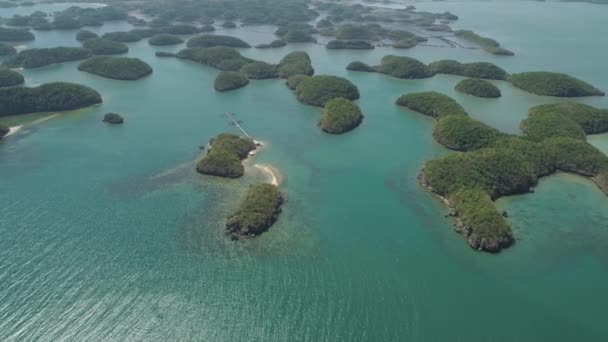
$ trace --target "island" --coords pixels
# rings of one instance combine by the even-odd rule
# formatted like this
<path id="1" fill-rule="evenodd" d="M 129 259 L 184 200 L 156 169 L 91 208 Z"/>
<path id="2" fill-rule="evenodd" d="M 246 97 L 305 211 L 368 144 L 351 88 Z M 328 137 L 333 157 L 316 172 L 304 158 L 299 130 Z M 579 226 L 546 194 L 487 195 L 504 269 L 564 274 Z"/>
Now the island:
<path id="1" fill-rule="evenodd" d="M 429 64 L 429 67 L 434 74 L 443 74 L 458 75 L 473 78 L 497 80 L 506 80 L 508 76 L 507 72 L 494 64 L 487 62 L 481 62 L 463 63 L 453 60 L 439 60 Z"/>
<path id="2" fill-rule="evenodd" d="M 348 80 L 337 76 L 323 75 L 317 75 L 302 80 L 297 86 L 295 90 L 298 100 L 302 102 L 310 105 L 323 107 L 330 99 L 341 97 L 350 100 L 355 100 L 360 97 L 358 89 L 355 85 Z"/>
<path id="3" fill-rule="evenodd" d="M 85 48 L 73 47 L 56 47 L 54 48 L 36 48 L 23 50 L 17 54 L 10 57 L 4 61 L 4 65 L 10 68 L 17 68 L 22 67 L 26 69 L 35 68 L 58 63 L 81 60 L 88 58 L 92 55 L 91 51 Z"/>
<path id="4" fill-rule="evenodd" d="M 187 48 L 206 48 L 222 46 L 224 47 L 243 48 L 248 48 L 251 46 L 244 41 L 238 38 L 232 36 L 218 35 L 205 34 L 190 38 L 187 43 Z"/>
<path id="5" fill-rule="evenodd" d="M 508 79 L 514 86 L 528 92 L 535 94 L 544 96 L 567 97 L 602 96 L 606 94 L 588 83 L 568 75 L 561 73 L 536 71 L 538 72 L 525 72 L 511 75 Z"/>
<path id="6" fill-rule="evenodd" d="M 35 37 L 30 31 L 22 29 L 15 29 L 4 27 L 0 27 L 0 42 L 11 42 L 30 41 L 35 39 Z"/>
<path id="7" fill-rule="evenodd" d="M 128 52 L 128 47 L 123 43 L 115 42 L 110 40 L 99 38 L 95 38 L 91 39 L 88 39 L 83 42 L 83 47 L 90 50 L 94 55 L 113 55 L 122 54 Z"/>
<path id="8" fill-rule="evenodd" d="M 455 87 L 455 90 L 470 95 L 483 98 L 496 98 L 501 97 L 501 93 L 499 89 L 495 85 L 488 81 L 480 79 L 472 78 L 461 80 Z"/>
<path id="9" fill-rule="evenodd" d="M 326 48 L 329 49 L 374 49 L 374 45 L 373 45 L 367 41 L 363 40 L 342 40 L 336 39 L 338 40 L 332 40 L 327 43 Z"/>
<path id="10" fill-rule="evenodd" d="M 280 62 L 278 66 L 278 70 L 280 78 L 288 78 L 294 75 L 305 75 L 312 76 L 314 72 L 309 55 L 305 52 L 301 51 L 296 51 L 290 53 L 283 58 Z"/>
<path id="11" fill-rule="evenodd" d="M 17 50 L 12 46 L 4 43 L 0 43 L 0 57 L 13 55 L 17 53 Z"/>
<path id="12" fill-rule="evenodd" d="M 270 43 L 264 44 L 260 44 L 254 47 L 261 49 L 274 48 L 285 47 L 287 44 L 288 43 L 282 40 L 278 39 L 279 40 L 275 40 Z"/>
<path id="13" fill-rule="evenodd" d="M 328 101 L 325 105 L 322 116 L 319 122 L 320 128 L 325 132 L 332 134 L 341 134 L 350 131 L 359 126 L 363 119 L 363 116 L 359 107 L 350 100 L 343 98 L 335 98 Z"/>
<path id="14" fill-rule="evenodd" d="M 238 239 L 238 236 L 256 236 L 268 230 L 278 219 L 284 199 L 278 187 L 272 184 L 262 183 L 257 183 L 250 186 L 244 198 L 236 212 L 227 219 L 226 230 L 233 240 Z"/>
<path id="15" fill-rule="evenodd" d="M 79 63 L 78 70 L 86 72 L 107 78 L 119 80 L 137 80 L 149 75 L 153 72 L 152 68 L 145 62 L 137 58 L 102 56 L 97 56 Z"/>
<path id="16" fill-rule="evenodd" d="M 241 161 L 247 157 L 251 151 L 256 150 L 256 145 L 251 139 L 243 138 L 233 134 L 223 133 L 210 140 L 210 148 L 207 149 L 207 154 L 197 163 L 196 168 L 197 172 L 208 175 L 230 178 L 236 178 L 241 177 L 244 173 L 244 168 Z"/>
<path id="17" fill-rule="evenodd" d="M 87 30 L 81 30 L 77 32 L 76 36 L 76 40 L 80 42 L 83 42 L 90 39 L 96 39 L 100 37 L 95 33 L 91 31 Z"/>
<path id="18" fill-rule="evenodd" d="M 254 63 L 247 64 L 242 67 L 240 71 L 246 75 L 250 79 L 270 79 L 278 77 L 278 70 L 277 66 L 264 62 L 252 62 Z"/>
<path id="19" fill-rule="evenodd" d="M 144 38 L 141 35 L 136 32 L 130 31 L 126 31 L 128 32 L 111 32 L 103 34 L 101 38 L 104 39 L 111 40 L 111 41 L 123 43 L 136 42 Z"/>
<path id="20" fill-rule="evenodd" d="M 8 69 L 0 67 L 0 88 L 5 87 L 11 87 L 23 84 L 25 81 L 23 75 L 18 72 Z"/>
<path id="21" fill-rule="evenodd" d="M 424 187 L 439 196 L 449 209 L 449 215 L 455 218 L 454 229 L 463 235 L 470 246 L 479 251 L 497 252 L 511 245 L 515 240 L 503 213 L 496 208 L 493 201 L 503 196 L 528 192 L 537 184 L 539 178 L 558 171 L 574 173 L 592 179 L 608 196 L 608 157 L 584 140 L 586 132 L 600 133 L 608 131 L 608 110 L 598 109 L 585 105 L 570 103 L 563 103 L 538 106 L 531 109 L 529 118 L 521 122 L 526 136 L 508 135 L 469 117 L 460 105 L 447 96 L 439 93 L 430 92 L 408 94 L 401 97 L 396 103 L 437 119 L 433 134 L 434 138 L 446 147 L 467 153 L 451 154 L 425 163 L 419 178 Z"/>
<path id="22" fill-rule="evenodd" d="M 104 116 L 102 121 L 113 125 L 119 124 L 123 124 L 124 120 L 122 116 L 116 113 L 106 113 Z"/>
<path id="23" fill-rule="evenodd" d="M 178 36 L 170 34 L 158 34 L 156 35 L 151 37 L 148 41 L 150 45 L 155 46 L 163 46 L 174 45 L 183 43 L 183 39 Z"/>
<path id="24" fill-rule="evenodd" d="M 4 88 L 0 89 L 0 116 L 4 116 L 42 112 L 74 110 L 101 103 L 102 99 L 100 94 L 91 88 L 79 84 L 59 82 L 45 84 L 35 87 L 22 87 Z"/>
<path id="25" fill-rule="evenodd" d="M 286 83 L 287 87 L 291 90 L 295 90 L 300 82 L 305 79 L 311 77 L 311 76 L 299 74 L 298 74 L 291 76 L 287 79 Z"/>
<path id="26" fill-rule="evenodd" d="M 206 48 L 189 48 L 179 51 L 176 55 L 177 58 L 190 60 L 200 64 L 206 65 L 225 71 L 238 71 L 247 64 L 255 62 L 256 61 L 242 56 L 239 52 L 232 48 L 221 46 L 216 47 Z"/>
<path id="27" fill-rule="evenodd" d="M 249 80 L 245 74 L 241 72 L 227 71 L 223 71 L 219 73 L 214 82 L 214 88 L 218 91 L 225 91 L 234 90 L 246 86 L 249 82 Z"/>
<path id="28" fill-rule="evenodd" d="M 470 30 L 458 30 L 454 32 L 455 36 L 477 44 L 485 51 L 496 55 L 513 56 L 514 54 L 513 52 L 501 47 L 499 43 L 495 40 L 487 37 L 483 37 L 474 32 Z"/>
<path id="29" fill-rule="evenodd" d="M 435 74 L 423 63 L 413 58 L 402 56 L 388 55 L 382 58 L 381 63 L 376 69 L 378 72 L 402 79 L 419 79 L 431 77 Z"/>
<path id="30" fill-rule="evenodd" d="M 359 61 L 353 61 L 347 65 L 346 69 L 351 71 L 366 72 L 376 72 L 377 70 L 373 67 L 369 65 Z"/>

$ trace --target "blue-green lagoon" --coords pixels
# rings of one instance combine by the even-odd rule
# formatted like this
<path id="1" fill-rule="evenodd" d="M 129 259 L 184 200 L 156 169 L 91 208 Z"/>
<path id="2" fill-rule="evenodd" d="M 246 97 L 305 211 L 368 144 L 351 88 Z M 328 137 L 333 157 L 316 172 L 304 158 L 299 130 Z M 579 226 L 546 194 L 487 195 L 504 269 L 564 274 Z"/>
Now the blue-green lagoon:
<path id="1" fill-rule="evenodd" d="M 142 58 L 155 69 L 150 77 L 126 83 L 79 72 L 75 62 L 22 71 L 29 86 L 62 80 L 88 85 L 102 93 L 103 105 L 43 119 L 38 115 L 0 145 L 0 341 L 606 341 L 605 309 L 608 302 L 608 199 L 588 180 L 563 173 L 542 179 L 535 193 L 499 199 L 498 206 L 507 210 L 517 240 L 514 246 L 495 255 L 475 252 L 453 231 L 441 202 L 418 185 L 417 176 L 424 161 L 449 153 L 432 139 L 433 120 L 393 104 L 403 93 L 436 90 L 453 97 L 474 117 L 507 133 L 519 133 L 519 124 L 531 106 L 562 100 L 528 94 L 505 82 L 495 81 L 504 95 L 498 99 L 477 99 L 452 90 L 461 77 L 441 75 L 415 82 L 376 74 L 348 72 L 344 66 L 356 59 L 376 65 L 385 54 L 407 55 L 427 62 L 447 58 L 463 61 L 490 61 L 511 72 L 542 70 L 566 72 L 608 91 L 608 47 L 598 43 L 607 33 L 608 7 L 583 3 L 515 2 L 416 2 L 418 10 L 450 11 L 461 17 L 455 27 L 471 29 L 492 37 L 517 54 L 513 57 L 497 57 L 483 51 L 419 46 L 407 51 L 385 47 L 367 51 L 332 51 L 315 44 L 293 44 L 275 50 L 243 49 L 245 56 L 275 63 L 290 51 L 305 50 L 310 54 L 316 73 L 345 76 L 359 87 L 364 124 L 346 135 L 334 136 L 322 133 L 317 126 L 320 110 L 300 103 L 281 80 L 252 81 L 247 87 L 223 94 L 212 90 L 218 70 L 182 60 L 155 58 L 154 51 L 176 51 L 184 47 L 153 48 L 145 41 L 130 43 L 128 56 Z M 249 184 L 266 178 L 253 164 L 271 165 L 281 173 L 281 188 L 288 199 L 278 222 L 265 235 L 232 242 L 223 233 L 226 216 L 234 210 Z M 237 180 L 222 180 L 198 175 L 193 168 L 202 144 L 221 132 L 237 132 L 221 113 L 234 112 L 249 132 L 267 146 L 246 164 L 246 176 Z M 73 31 L 39 33 L 28 46 L 77 46 Z M 261 28 L 249 33 L 245 28 L 224 31 L 256 44 L 273 40 L 272 28 Z M 100 122 L 105 112 L 123 113 L 126 124 L 114 128 Z M 608 154 L 608 134 L 588 137 L 590 142 Z M 605 96 L 577 100 L 597 107 L 608 108 Z M 127 30 L 130 24 L 105 24 L 99 32 Z M 19 9 L 0 9 L 0 16 L 9 16 Z"/>

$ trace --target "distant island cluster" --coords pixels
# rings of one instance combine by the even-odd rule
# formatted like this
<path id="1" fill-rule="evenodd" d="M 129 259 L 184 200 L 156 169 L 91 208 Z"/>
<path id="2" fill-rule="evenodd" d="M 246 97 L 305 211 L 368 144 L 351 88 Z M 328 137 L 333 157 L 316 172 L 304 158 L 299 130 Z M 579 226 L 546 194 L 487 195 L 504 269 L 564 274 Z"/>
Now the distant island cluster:
<path id="1" fill-rule="evenodd" d="M 106 78 L 108 82 L 141 80 L 154 74 L 151 65 L 139 58 L 120 56 L 129 53 L 129 45 L 146 39 L 151 47 L 186 45 L 170 51 L 156 51 L 157 58 L 175 58 L 218 69 L 212 87 L 220 93 L 238 90 L 257 80 L 281 79 L 299 102 L 319 108 L 318 127 L 323 132 L 336 135 L 350 132 L 361 125 L 365 116 L 357 102 L 361 95 L 357 86 L 345 77 L 316 74 L 310 56 L 304 51 L 291 51 L 276 64 L 244 57 L 241 51 L 252 48 L 251 44 L 235 36 L 213 33 L 217 29 L 242 29 L 254 25 L 275 25 L 273 38 L 253 48 L 273 49 L 296 43 L 322 44 L 328 50 L 366 50 L 389 46 L 393 52 L 384 56 L 376 66 L 355 60 L 346 66 L 347 71 L 376 73 L 407 80 L 430 78 L 440 74 L 465 77 L 454 88 L 458 92 L 492 101 L 502 95 L 495 83 L 506 82 L 517 88 L 536 95 L 569 98 L 606 95 L 603 91 L 584 81 L 560 72 L 534 71 L 511 74 L 497 65 L 487 62 L 464 63 L 446 58 L 427 64 L 414 58 L 394 53 L 420 45 L 477 50 L 504 57 L 516 55 L 497 41 L 470 30 L 453 30 L 450 26 L 460 18 L 450 12 L 434 13 L 419 11 L 412 5 L 399 9 L 338 2 L 297 0 L 289 1 L 226 0 L 220 1 L 161 0 L 117 3 L 108 1 L 106 6 L 91 8 L 69 7 L 53 14 L 36 11 L 28 15 L 16 15 L 0 20 L 0 117 L 33 113 L 75 110 L 102 103 L 102 95 L 91 87 L 67 82 L 55 82 L 29 87 L 20 70 L 38 68 L 59 63 L 78 62 L 77 69 L 94 77 Z M 508 214 L 497 209 L 493 201 L 499 197 L 531 191 L 541 177 L 560 171 L 575 173 L 591 179 L 608 195 L 608 158 L 586 141 L 586 135 L 608 132 L 608 110 L 571 102 L 534 106 L 521 124 L 522 136 L 505 134 L 470 117 L 463 107 L 447 95 L 429 91 L 405 94 L 396 100 L 396 105 L 435 118 L 433 138 L 447 148 L 459 152 L 425 162 L 420 174 L 420 182 L 425 188 L 441 197 L 455 221 L 454 229 L 461 233 L 472 248 L 495 253 L 513 244 L 514 237 L 506 218 Z M 268 230 L 278 219 L 285 197 L 275 182 L 251 184 L 235 212 L 226 219 L 225 230 L 232 239 L 258 235 Z M 233 179 L 245 175 L 245 160 L 256 153 L 261 144 L 249 138 L 222 132 L 212 139 L 206 151 L 196 163 L 196 171 L 203 175 Z M 36 39 L 34 31 L 73 30 L 76 47 L 22 48 L 18 45 Z M 131 30 L 98 34 L 90 29 L 111 21 L 125 21 L 136 27 Z M 121 113 L 105 113 L 102 121 L 111 125 L 124 124 Z M 26 2 L 0 1 L 0 7 L 25 6 Z M 10 128 L 0 124 L 0 138 L 10 133 Z"/>

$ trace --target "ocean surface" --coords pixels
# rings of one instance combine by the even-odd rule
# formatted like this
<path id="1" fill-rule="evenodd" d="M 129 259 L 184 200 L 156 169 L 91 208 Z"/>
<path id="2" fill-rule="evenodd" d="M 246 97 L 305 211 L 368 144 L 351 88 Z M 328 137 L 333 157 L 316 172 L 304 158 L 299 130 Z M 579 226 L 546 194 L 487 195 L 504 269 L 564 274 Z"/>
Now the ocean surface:
<path id="1" fill-rule="evenodd" d="M 462 78 L 442 75 L 423 80 L 401 80 L 378 74 L 348 72 L 344 66 L 356 59 L 376 65 L 385 54 L 407 55 L 428 62 L 447 58 L 462 61 L 491 61 L 511 72 L 541 70 L 566 72 L 608 91 L 608 46 L 601 40 L 608 35 L 608 7 L 583 3 L 523 2 L 442 2 L 414 3 L 419 10 L 450 11 L 461 17 L 454 27 L 470 29 L 496 39 L 517 56 L 500 58 L 478 50 L 418 46 L 410 50 L 331 51 L 314 44 L 291 45 L 278 49 L 241 51 L 245 56 L 276 63 L 289 51 L 304 50 L 310 54 L 316 73 L 347 77 L 359 87 L 364 121 L 358 129 L 340 136 L 324 135 L 316 125 L 321 111 L 298 102 L 281 80 L 252 81 L 247 87 L 224 94 L 213 91 L 216 69 L 180 60 L 155 58 L 154 51 L 176 51 L 183 47 L 153 48 L 145 41 L 130 44 L 129 56 L 142 58 L 154 68 L 153 76 L 134 82 L 109 80 L 77 71 L 77 62 L 22 71 L 29 87 L 56 80 L 88 84 L 103 94 L 103 105 L 53 116 L 39 115 L 7 119 L 10 124 L 28 121 L 20 132 L 0 142 L 0 341 L 607 341 L 608 269 L 608 199 L 587 179 L 561 173 L 542 180 L 534 193 L 500 199 L 497 205 L 507 210 L 518 242 L 498 255 L 474 252 L 452 228 L 442 204 L 418 185 L 416 177 L 425 160 L 449 153 L 431 138 L 433 120 L 393 105 L 398 95 L 434 89 L 454 97 L 472 116 L 503 131 L 516 134 L 529 106 L 561 100 L 528 94 L 502 82 L 495 82 L 504 95 L 498 99 L 479 99 L 456 93 L 452 88 Z M 277 224 L 258 238 L 233 242 L 223 235 L 224 218 L 234 210 L 249 184 L 266 178 L 253 164 L 268 164 L 279 170 L 283 180 L 281 187 L 288 200 Z M 266 148 L 246 164 L 246 176 L 235 181 L 200 176 L 193 170 L 200 146 L 221 132 L 237 132 L 221 113 L 232 111 L 253 136 L 266 143 Z M 36 32 L 37 39 L 26 47 L 77 46 L 75 31 Z M 273 40 L 272 27 L 251 27 L 224 31 L 256 44 Z M 0 16 L 66 8 L 66 4 L 0 10 Z M 109 126 L 100 122 L 105 112 L 120 112 L 126 120 L 123 126 Z M 589 141 L 608 154 L 608 134 L 589 137 Z M 105 32 L 131 29 L 127 23 L 107 23 L 94 31 Z M 576 100 L 608 109 L 605 96 Z"/>

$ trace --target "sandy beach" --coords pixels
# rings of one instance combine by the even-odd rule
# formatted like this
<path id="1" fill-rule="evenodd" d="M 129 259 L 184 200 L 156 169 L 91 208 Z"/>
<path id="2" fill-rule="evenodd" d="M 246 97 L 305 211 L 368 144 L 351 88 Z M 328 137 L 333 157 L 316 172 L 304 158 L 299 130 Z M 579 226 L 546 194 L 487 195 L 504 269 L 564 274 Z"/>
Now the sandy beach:
<path id="1" fill-rule="evenodd" d="M 268 181 L 268 183 L 278 186 L 280 182 L 280 177 L 278 171 L 276 171 L 273 167 L 266 165 L 256 164 L 253 166 L 259 169 L 266 174 Z"/>
<path id="2" fill-rule="evenodd" d="M 20 130 L 23 126 L 24 125 L 21 125 L 17 126 L 13 126 L 9 127 L 9 132 L 3 137 L 7 137 L 14 134 Z"/>

